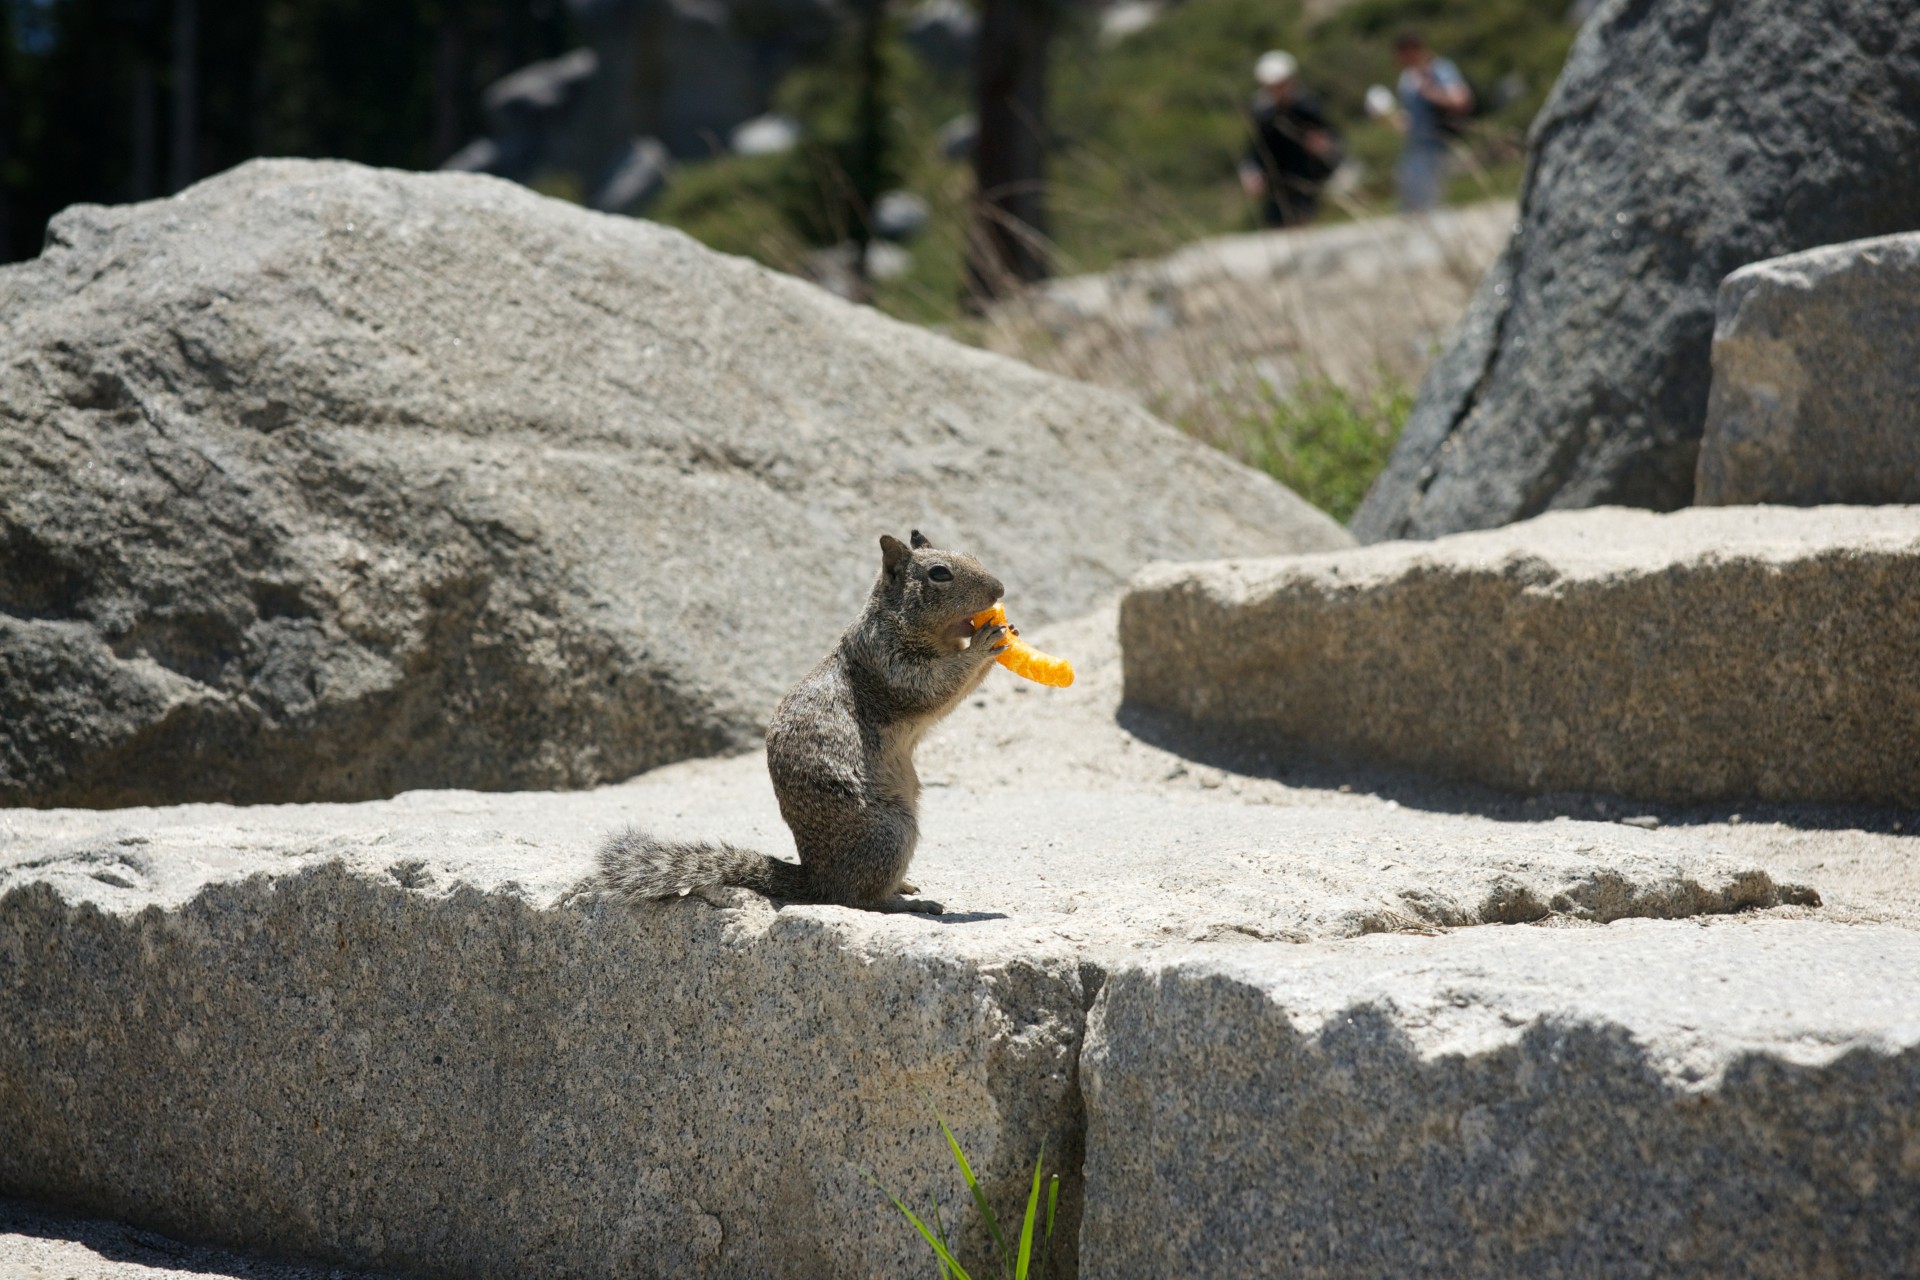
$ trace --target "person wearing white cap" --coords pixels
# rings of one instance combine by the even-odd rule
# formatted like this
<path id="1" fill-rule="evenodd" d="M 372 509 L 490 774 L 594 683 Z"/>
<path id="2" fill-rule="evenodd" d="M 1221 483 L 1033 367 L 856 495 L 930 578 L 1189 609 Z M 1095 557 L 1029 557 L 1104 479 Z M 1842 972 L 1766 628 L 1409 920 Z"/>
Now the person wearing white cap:
<path id="1" fill-rule="evenodd" d="M 1260 202 L 1262 221 L 1267 226 L 1288 226 L 1310 221 L 1317 211 L 1321 187 L 1340 161 L 1338 138 L 1315 97 L 1299 88 L 1297 59 L 1283 50 L 1270 50 L 1257 59 L 1253 72 L 1260 87 L 1252 112 L 1251 141 L 1238 167 L 1242 185 L 1248 196 Z"/>
<path id="2" fill-rule="evenodd" d="M 1268 88 L 1293 81 L 1298 71 L 1298 62 L 1290 53 L 1280 50 L 1270 50 L 1263 54 L 1255 63 L 1255 77 L 1260 86 Z"/>

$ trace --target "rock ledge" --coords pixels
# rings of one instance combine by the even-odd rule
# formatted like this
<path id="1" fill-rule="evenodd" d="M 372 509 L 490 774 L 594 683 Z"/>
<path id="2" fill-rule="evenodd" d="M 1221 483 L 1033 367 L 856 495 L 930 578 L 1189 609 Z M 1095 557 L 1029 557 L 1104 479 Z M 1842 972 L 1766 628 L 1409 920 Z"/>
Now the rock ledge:
<path id="1" fill-rule="evenodd" d="M 1787 509 L 1699 508 L 1664 516 L 1619 509 L 1556 513 L 1500 530 L 1312 556 L 1152 567 L 1142 573 L 1121 606 L 1126 702 L 1194 729 L 1264 739 L 1281 751 L 1408 767 L 1525 792 L 1600 791 L 1673 802 L 1735 799 L 1920 805 L 1920 683 L 1912 677 L 1920 643 L 1920 507 Z"/>

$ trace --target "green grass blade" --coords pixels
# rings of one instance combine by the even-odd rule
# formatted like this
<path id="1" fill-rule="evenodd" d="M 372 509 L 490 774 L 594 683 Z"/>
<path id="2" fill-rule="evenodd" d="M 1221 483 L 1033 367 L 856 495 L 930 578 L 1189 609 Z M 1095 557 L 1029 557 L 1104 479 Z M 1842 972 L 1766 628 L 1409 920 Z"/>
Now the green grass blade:
<path id="1" fill-rule="evenodd" d="M 863 1171 L 869 1182 L 882 1192 L 915 1228 L 932 1249 L 940 1261 L 950 1272 L 954 1280 L 972 1280 L 968 1274 L 953 1257 L 943 1242 L 901 1201 L 891 1191 L 884 1187 L 870 1171 Z"/>
<path id="2" fill-rule="evenodd" d="M 1002 1263 L 1003 1271 L 1010 1263 L 1009 1251 L 996 1218 L 957 1140 L 937 1108 L 933 1108 L 939 1126 L 946 1139 L 953 1157 L 961 1172 L 975 1204 L 982 1216 Z"/>
<path id="3" fill-rule="evenodd" d="M 1060 1181 L 1059 1175 L 1055 1174 L 1050 1178 L 1047 1200 L 1047 1206 L 1044 1229 L 1044 1241 L 1040 1271 L 1043 1280 L 1050 1269 L 1051 1251 L 1051 1241 L 1053 1233 Z"/>
<path id="4" fill-rule="evenodd" d="M 943 1223 L 938 1198 L 931 1200 L 932 1205 L 935 1229 L 943 1245 L 951 1250 L 951 1241 Z M 942 1261 L 941 1268 L 941 1280 L 956 1280 L 953 1271 Z M 963 1273 L 957 1280 L 967 1280 Z"/>
<path id="5" fill-rule="evenodd" d="M 1035 1167 L 1029 1196 L 1023 1217 L 1018 1254 L 1015 1269 L 1014 1280 L 1028 1280 L 1035 1227 L 1038 1218 L 1045 1145 L 1043 1141 Z"/>

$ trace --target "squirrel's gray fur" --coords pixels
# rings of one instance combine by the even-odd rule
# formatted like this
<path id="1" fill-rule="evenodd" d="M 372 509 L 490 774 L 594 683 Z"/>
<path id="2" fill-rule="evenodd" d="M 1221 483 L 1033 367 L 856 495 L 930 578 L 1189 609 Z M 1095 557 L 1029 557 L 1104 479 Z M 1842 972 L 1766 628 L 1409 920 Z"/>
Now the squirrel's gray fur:
<path id="1" fill-rule="evenodd" d="M 1003 585 L 970 556 L 936 549 L 915 529 L 909 546 L 888 535 L 881 538 L 882 568 L 865 609 L 826 657 L 781 700 L 767 732 L 767 760 L 782 815 L 793 832 L 801 861 L 797 864 L 717 842 L 669 842 L 630 828 L 607 839 L 598 858 L 599 888 L 620 898 L 669 898 L 702 888 L 735 884 L 790 902 L 832 903 L 883 911 L 941 912 L 941 904 L 898 896 L 916 891 L 904 881 L 917 841 L 918 780 L 911 757 L 920 738 L 982 682 L 1008 629 L 994 624 L 975 630 L 969 620 L 1002 598 Z"/>

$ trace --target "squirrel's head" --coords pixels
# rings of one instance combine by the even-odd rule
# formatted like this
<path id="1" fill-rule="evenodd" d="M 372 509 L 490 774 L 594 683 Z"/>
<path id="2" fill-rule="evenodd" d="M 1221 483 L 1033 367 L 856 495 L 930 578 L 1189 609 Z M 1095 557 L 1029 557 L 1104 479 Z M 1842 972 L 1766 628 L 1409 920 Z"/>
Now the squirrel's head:
<path id="1" fill-rule="evenodd" d="M 909 546 L 888 535 L 881 536 L 882 568 L 877 591 L 913 635 L 943 652 L 964 649 L 974 630 L 970 618 L 994 605 L 1004 594 L 1003 584 L 970 555 L 934 548 L 926 537 L 915 529 Z"/>

